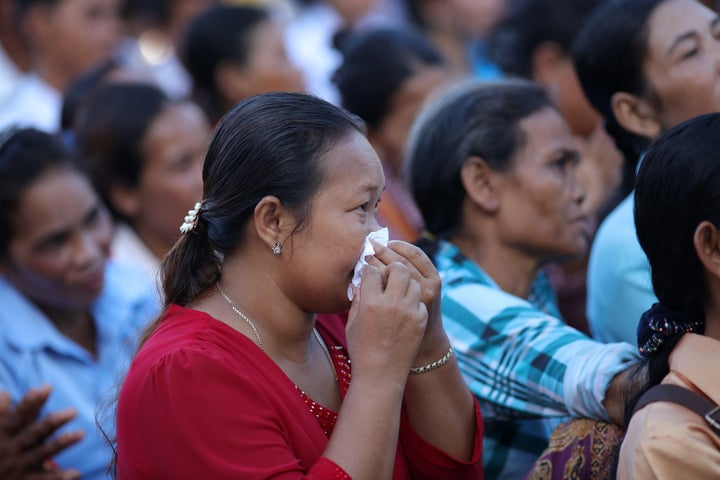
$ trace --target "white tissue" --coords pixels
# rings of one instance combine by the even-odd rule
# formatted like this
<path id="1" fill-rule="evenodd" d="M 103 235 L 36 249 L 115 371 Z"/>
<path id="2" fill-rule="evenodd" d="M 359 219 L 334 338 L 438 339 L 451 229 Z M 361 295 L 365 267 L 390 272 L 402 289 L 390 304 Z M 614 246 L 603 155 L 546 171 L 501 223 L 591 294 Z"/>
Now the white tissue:
<path id="1" fill-rule="evenodd" d="M 365 240 L 362 253 L 354 269 L 354 276 L 348 288 L 347 293 L 349 300 L 353 301 L 353 286 L 360 286 L 361 276 L 362 267 L 368 264 L 364 257 L 370 255 L 374 255 L 375 251 L 370 241 L 371 239 L 382 245 L 387 245 L 389 238 L 389 233 L 388 229 L 384 227 L 379 230 L 369 233 Z"/>

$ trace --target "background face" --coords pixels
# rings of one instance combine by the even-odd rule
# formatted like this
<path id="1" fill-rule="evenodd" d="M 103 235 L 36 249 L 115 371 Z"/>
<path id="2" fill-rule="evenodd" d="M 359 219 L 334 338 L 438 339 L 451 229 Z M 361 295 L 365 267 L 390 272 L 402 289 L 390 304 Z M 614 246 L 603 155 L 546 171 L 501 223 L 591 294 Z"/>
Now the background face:
<path id="1" fill-rule="evenodd" d="M 43 23 L 40 48 L 45 51 L 49 62 L 59 65 L 68 70 L 71 76 L 78 76 L 111 56 L 118 40 L 120 31 L 120 22 L 118 10 L 118 0 L 60 0 L 54 8 L 47 9 L 42 15 Z"/>
<path id="2" fill-rule="evenodd" d="M 86 308 L 100 293 L 103 286 L 105 265 L 108 255 L 112 230 L 109 216 L 87 179 L 79 173 L 69 169 L 58 169 L 46 173 L 25 191 L 20 200 L 14 223 L 15 234 L 9 244 L 8 255 L 2 262 L 3 274 L 18 290 L 38 305 L 53 308 Z"/>
<path id="3" fill-rule="evenodd" d="M 350 307 L 347 295 L 347 288 L 352 278 L 355 265 L 360 256 L 365 238 L 369 233 L 380 228 L 376 220 L 376 210 L 385 182 L 382 166 L 376 154 L 364 136 L 359 133 L 355 133 L 331 149 L 320 162 L 324 172 L 324 180 L 317 193 L 307 223 L 283 245 L 283 258 L 286 270 L 277 279 L 284 292 L 307 312 L 337 312 L 346 310 Z"/>
<path id="4" fill-rule="evenodd" d="M 390 102 L 388 111 L 376 131 L 372 133 L 372 139 L 376 147 L 381 154 L 383 161 L 394 175 L 400 175 L 404 161 L 404 151 L 412 125 L 425 102 L 436 89 L 449 82 L 449 73 L 444 67 L 429 66 L 419 68 L 394 94 Z"/>
<path id="5" fill-rule="evenodd" d="M 243 68 L 243 75 L 247 84 L 246 96 L 272 91 L 279 91 L 302 92 L 305 88 L 304 81 L 301 71 L 290 62 L 287 53 L 282 28 L 278 23 L 271 21 L 259 23 L 252 34 L 252 47 L 246 64 Z"/>
<path id="6" fill-rule="evenodd" d="M 515 152 L 512 168 L 503 174 L 499 196 L 498 230 L 505 245 L 526 257 L 544 262 L 551 260 L 577 256 L 585 252 L 589 243 L 589 224 L 581 208 L 581 203 L 584 193 L 576 177 L 576 168 L 579 158 L 571 132 L 559 113 L 553 109 L 546 108 L 522 120 L 519 125 L 525 135 L 525 145 Z"/>
<path id="7" fill-rule="evenodd" d="M 469 35 L 483 37 L 487 36 L 501 18 L 506 8 L 507 0 L 441 0 L 448 3 L 448 8 L 451 8 L 457 25 L 461 28 L 464 33 Z"/>
<path id="8" fill-rule="evenodd" d="M 659 120 L 664 130 L 685 120 L 702 114 L 720 111 L 720 25 L 716 13 L 693 0 L 666 0 L 657 7 L 649 19 L 648 52 L 644 64 L 646 78 L 658 103 Z"/>
<path id="9" fill-rule="evenodd" d="M 159 243 L 173 243 L 180 234 L 178 229 L 187 211 L 202 198 L 202 168 L 204 156 L 210 136 L 210 125 L 203 112 L 193 103 L 181 103 L 168 105 L 152 122 L 143 141 L 144 162 L 137 194 L 137 210 L 132 216 L 133 227 L 139 232 L 141 237 L 148 236 L 166 240 Z"/>

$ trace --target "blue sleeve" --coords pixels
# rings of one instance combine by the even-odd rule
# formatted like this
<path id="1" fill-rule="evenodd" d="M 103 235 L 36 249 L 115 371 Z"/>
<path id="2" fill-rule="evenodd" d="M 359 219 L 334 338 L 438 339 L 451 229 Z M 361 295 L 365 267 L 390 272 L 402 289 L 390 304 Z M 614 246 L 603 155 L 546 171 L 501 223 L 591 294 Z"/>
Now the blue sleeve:
<path id="1" fill-rule="evenodd" d="M 605 393 L 613 377 L 636 358 L 635 348 L 627 344 L 606 345 L 592 340 L 558 319 L 542 313 L 529 303 L 496 289 L 474 283 L 446 287 L 443 296 L 443 318 L 446 329 L 455 347 L 462 372 L 471 389 L 479 399 L 486 418 L 504 418 L 528 416 L 563 416 L 569 414 L 607 420 L 607 414 L 602 404 Z"/>
<path id="2" fill-rule="evenodd" d="M 622 341 L 636 345 L 636 329 L 641 315 L 657 301 L 652 285 L 649 263 L 637 239 L 632 216 L 632 196 L 621 204 L 612 215 L 608 217 L 599 230 L 592 247 L 588 271 L 588 296 L 587 313 L 589 325 L 593 337 L 600 341 L 608 343 Z"/>

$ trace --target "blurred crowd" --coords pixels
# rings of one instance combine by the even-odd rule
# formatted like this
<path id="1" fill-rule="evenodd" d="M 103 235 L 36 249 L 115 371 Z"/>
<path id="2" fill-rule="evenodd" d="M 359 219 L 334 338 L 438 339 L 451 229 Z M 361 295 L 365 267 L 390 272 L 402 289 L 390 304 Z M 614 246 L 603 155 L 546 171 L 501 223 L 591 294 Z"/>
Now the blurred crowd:
<path id="1" fill-rule="evenodd" d="M 609 473 L 583 470 L 585 476 L 558 476 L 557 434 L 618 444 L 630 419 L 627 409 L 652 382 L 659 383 L 671 368 L 642 367 L 643 345 L 638 336 L 654 304 L 711 317 L 717 269 L 701 257 L 705 269 L 684 273 L 688 278 L 705 278 L 689 293 L 657 276 L 660 260 L 648 253 L 652 233 L 638 240 L 636 182 L 647 155 L 662 157 L 662 151 L 648 150 L 653 142 L 686 120 L 720 111 L 720 27 L 716 2 L 691 0 L 0 0 L 0 219 L 0 414 L 0 478 L 31 478 L 24 475 L 47 471 L 59 478 L 106 478 L 115 432 L 113 404 L 146 325 L 167 309 L 168 278 L 162 263 L 196 215 L 189 211 L 212 185 L 202 183 L 209 142 L 222 142 L 216 131 L 240 102 L 271 91 L 309 94 L 356 116 L 383 169 L 384 189 L 375 213 L 379 226 L 388 227 L 390 239 L 419 245 L 443 278 L 442 318 L 462 375 L 480 407 L 484 421 L 484 478 L 611 478 Z M 710 252 L 717 232 L 710 228 L 692 238 Z M 619 472 L 632 479 L 634 458 L 624 450 Z M 568 434 L 571 417 L 592 421 Z M 675 331 L 704 333 L 689 320 Z M 661 290 L 684 291 L 681 300 Z M 199 209 L 230 208 L 206 203 Z M 665 256 L 681 256 L 668 245 Z M 720 474 L 718 459 L 709 468 Z"/>

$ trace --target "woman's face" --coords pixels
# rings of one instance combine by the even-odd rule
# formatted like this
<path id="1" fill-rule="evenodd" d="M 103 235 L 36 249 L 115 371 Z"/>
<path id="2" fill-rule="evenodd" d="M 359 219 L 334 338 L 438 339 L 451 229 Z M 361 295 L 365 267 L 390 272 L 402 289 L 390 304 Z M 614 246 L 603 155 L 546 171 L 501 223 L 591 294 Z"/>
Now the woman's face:
<path id="1" fill-rule="evenodd" d="M 657 101 L 658 118 L 662 128 L 667 129 L 685 120 L 702 114 L 720 111 L 720 20 L 716 13 L 694 0 L 667 0 L 659 4 L 649 18 L 647 54 L 643 66 L 647 81 Z"/>
<path id="2" fill-rule="evenodd" d="M 376 208 L 385 185 L 384 174 L 378 157 L 364 136 L 359 133 L 354 134 L 338 144 L 328 152 L 320 163 L 324 171 L 324 180 L 312 204 L 312 208 L 307 223 L 283 244 L 283 259 L 287 259 L 289 272 L 280 279 L 284 291 L 308 312 L 340 312 L 348 309 L 347 288 L 352 279 L 354 267 L 359 258 L 367 234 L 380 228 L 376 220 Z"/>
<path id="3" fill-rule="evenodd" d="M 96 65 L 110 58 L 116 46 L 120 32 L 119 4 L 118 0 L 60 0 L 55 7 L 47 10 L 44 16 L 43 45 L 50 62 L 61 65 L 73 75 L 79 75 Z"/>
<path id="4" fill-rule="evenodd" d="M 525 139 L 524 145 L 514 154 L 511 167 L 507 172 L 502 172 L 499 189 L 498 232 L 504 245 L 518 251 L 525 256 L 543 262 L 577 256 L 585 252 L 589 244 L 589 223 L 581 207 L 584 193 L 576 177 L 576 168 L 579 158 L 570 129 L 557 111 L 546 107 L 518 123 Z"/>
<path id="5" fill-rule="evenodd" d="M 109 216 L 87 179 L 79 173 L 66 167 L 46 172 L 21 195 L 17 210 L 14 215 L 14 235 L 9 244 L 7 257 L 3 258 L 1 263 L 2 273 L 19 291 L 39 306 L 62 309 L 86 308 L 101 292 L 104 282 L 104 270 L 109 251 L 112 230 Z"/>
<path id="6" fill-rule="evenodd" d="M 427 66 L 420 69 L 401 86 L 391 99 L 388 111 L 376 131 L 372 133 L 373 144 L 376 145 L 382 156 L 382 160 L 394 175 L 399 175 L 402 169 L 404 152 L 408 135 L 414 121 L 427 98 L 438 88 L 450 80 L 449 74 L 445 68 L 438 66 Z"/>
<path id="7" fill-rule="evenodd" d="M 246 96 L 273 91 L 301 92 L 305 90 L 304 78 L 300 70 L 292 64 L 288 57 L 285 45 L 282 28 L 278 23 L 271 21 L 266 21 L 257 25 L 251 36 L 251 46 L 246 65 L 242 67 L 245 84 L 244 95 Z M 233 103 L 242 99 L 242 98 L 233 99 Z"/>
<path id="8" fill-rule="evenodd" d="M 143 141 L 144 162 L 137 194 L 137 211 L 132 217 L 133 227 L 147 243 L 147 238 L 161 239 L 169 246 L 177 239 L 180 234 L 178 229 L 187 211 L 202 198 L 202 168 L 204 155 L 210 136 L 209 122 L 199 107 L 191 103 L 178 103 L 168 105 L 152 122 Z"/>
<path id="9" fill-rule="evenodd" d="M 448 7 L 452 9 L 456 23 L 462 33 L 472 37 L 486 37 L 501 19 L 506 9 L 507 0 L 440 0 L 447 3 Z"/>

